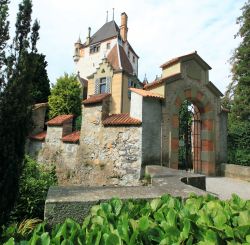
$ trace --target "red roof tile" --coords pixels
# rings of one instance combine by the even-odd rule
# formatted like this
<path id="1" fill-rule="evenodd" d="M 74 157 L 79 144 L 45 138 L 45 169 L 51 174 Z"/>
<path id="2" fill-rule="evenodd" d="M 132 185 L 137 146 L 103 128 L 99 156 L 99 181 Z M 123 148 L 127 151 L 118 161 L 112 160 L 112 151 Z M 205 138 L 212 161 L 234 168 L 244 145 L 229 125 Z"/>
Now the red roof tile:
<path id="1" fill-rule="evenodd" d="M 32 135 L 29 137 L 30 139 L 35 140 L 41 141 L 45 140 L 47 132 L 45 131 L 39 133 L 38 134 Z"/>
<path id="2" fill-rule="evenodd" d="M 91 95 L 87 100 L 86 98 L 83 102 L 84 105 L 89 104 L 93 104 L 102 102 L 104 99 L 112 95 L 108 93 L 101 93 L 103 94 Z"/>
<path id="3" fill-rule="evenodd" d="M 163 99 L 165 98 L 161 95 L 157 93 L 153 93 L 153 92 L 140 89 L 134 88 L 130 88 L 130 90 L 144 97 L 150 97 L 159 99 Z"/>
<path id="4" fill-rule="evenodd" d="M 103 119 L 103 124 L 104 126 L 113 125 L 140 125 L 141 123 L 142 122 L 138 119 L 130 117 L 128 113 L 123 113 L 125 114 L 115 114 L 111 115 L 104 120 Z"/>
<path id="5" fill-rule="evenodd" d="M 146 90 L 150 88 L 157 87 L 157 86 L 162 84 L 164 82 L 168 80 L 175 79 L 175 78 L 179 78 L 181 77 L 181 73 L 176 73 L 174 74 L 173 74 L 167 77 L 161 78 L 163 79 L 156 80 L 153 82 L 145 85 L 144 88 L 145 90 L 146 88 Z"/>
<path id="6" fill-rule="evenodd" d="M 79 141 L 80 135 L 80 131 L 77 131 L 73 132 L 70 134 L 63 137 L 62 138 L 61 140 L 64 142 L 68 142 L 75 143 Z"/>
<path id="7" fill-rule="evenodd" d="M 197 53 L 197 51 L 194 51 L 194 52 L 184 55 L 177 57 L 174 58 L 166 62 L 159 67 L 164 68 L 165 68 L 179 62 L 183 59 L 196 58 L 196 60 L 200 63 L 205 67 L 208 69 L 212 69 L 211 68 Z"/>
<path id="8" fill-rule="evenodd" d="M 65 122 L 73 118 L 74 117 L 71 113 L 70 115 L 60 115 L 52 119 L 45 123 L 48 125 L 53 126 L 59 126 L 63 124 Z"/>

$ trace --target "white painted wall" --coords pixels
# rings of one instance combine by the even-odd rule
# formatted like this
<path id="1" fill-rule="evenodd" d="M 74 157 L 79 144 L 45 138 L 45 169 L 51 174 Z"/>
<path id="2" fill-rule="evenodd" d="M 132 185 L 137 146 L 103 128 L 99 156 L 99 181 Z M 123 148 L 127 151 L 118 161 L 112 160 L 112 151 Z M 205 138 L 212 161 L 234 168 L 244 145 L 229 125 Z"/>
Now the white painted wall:
<path id="1" fill-rule="evenodd" d="M 142 96 L 132 91 L 131 90 L 131 95 L 130 112 L 130 116 L 134 118 L 138 119 L 142 121 L 142 113 L 143 107 L 142 109 L 143 98 Z"/>
<path id="2" fill-rule="evenodd" d="M 107 57 L 109 53 L 112 49 L 117 43 L 117 38 L 113 38 L 115 39 L 108 40 L 102 43 L 101 43 L 99 52 L 90 54 L 89 46 L 84 49 L 84 56 L 80 58 L 78 62 L 76 62 L 75 69 L 74 73 L 78 74 L 76 73 L 80 72 L 80 76 L 85 79 L 87 79 L 87 77 L 95 72 L 104 57 Z M 107 49 L 107 43 L 110 43 L 110 49 Z"/>

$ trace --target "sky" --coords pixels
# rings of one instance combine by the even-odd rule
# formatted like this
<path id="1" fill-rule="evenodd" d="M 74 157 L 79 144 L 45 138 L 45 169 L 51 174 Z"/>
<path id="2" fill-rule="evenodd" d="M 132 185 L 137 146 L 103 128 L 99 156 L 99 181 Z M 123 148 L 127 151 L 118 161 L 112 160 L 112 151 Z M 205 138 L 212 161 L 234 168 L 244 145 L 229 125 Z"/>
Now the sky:
<path id="1" fill-rule="evenodd" d="M 120 16 L 122 12 L 126 12 L 128 16 L 128 39 L 134 50 L 139 56 L 139 78 L 142 82 L 146 73 L 149 82 L 153 81 L 157 75 L 161 74 L 160 65 L 172 58 L 192 52 L 196 50 L 201 57 L 212 67 L 210 74 L 210 80 L 224 93 L 230 81 L 230 65 L 229 60 L 233 53 L 234 49 L 238 46 L 240 39 L 234 37 L 240 27 L 236 23 L 236 18 L 241 15 L 241 8 L 244 4 L 245 0 L 136 0 L 93 0 L 89 1 L 83 0 L 33 0 L 33 12 L 32 16 L 33 20 L 37 18 L 41 26 L 38 47 L 39 52 L 45 54 L 48 65 L 47 70 L 51 83 L 55 83 L 57 78 L 61 76 L 66 72 L 71 74 L 74 70 L 73 54 L 74 44 L 80 35 L 82 41 L 85 42 L 89 25 L 92 30 L 92 34 L 98 30 L 106 21 L 106 11 L 109 11 L 109 20 L 112 20 L 112 10 L 114 7 L 114 18 L 119 27 L 120 25 Z M 12 0 L 10 6 L 10 14 L 9 19 L 11 23 L 11 34 L 13 35 L 16 16 L 18 8 L 18 4 L 22 0 Z"/>

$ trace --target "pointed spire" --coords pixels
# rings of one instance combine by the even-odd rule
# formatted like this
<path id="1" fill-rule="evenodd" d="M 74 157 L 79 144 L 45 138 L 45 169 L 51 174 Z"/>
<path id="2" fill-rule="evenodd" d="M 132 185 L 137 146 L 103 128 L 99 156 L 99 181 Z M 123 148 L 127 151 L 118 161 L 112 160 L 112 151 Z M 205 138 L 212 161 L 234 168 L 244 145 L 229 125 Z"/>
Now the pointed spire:
<path id="1" fill-rule="evenodd" d="M 114 7 L 113 10 L 113 14 L 112 19 L 114 22 Z"/>
<path id="2" fill-rule="evenodd" d="M 148 84 L 148 80 L 145 72 L 144 81 L 143 79 L 143 84 Z"/>
<path id="3" fill-rule="evenodd" d="M 77 43 L 81 44 L 80 33 L 78 39 L 76 43 Z"/>
<path id="4" fill-rule="evenodd" d="M 106 24 L 108 21 L 108 11 L 106 11 Z"/>

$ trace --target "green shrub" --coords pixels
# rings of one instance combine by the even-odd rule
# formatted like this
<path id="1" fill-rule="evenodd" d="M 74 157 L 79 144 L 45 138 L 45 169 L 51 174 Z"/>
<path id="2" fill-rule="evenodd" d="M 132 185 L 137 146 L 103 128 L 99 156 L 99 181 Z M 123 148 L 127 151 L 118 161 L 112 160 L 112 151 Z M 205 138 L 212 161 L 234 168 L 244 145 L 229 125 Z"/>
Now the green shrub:
<path id="1" fill-rule="evenodd" d="M 242 121 L 237 121 L 229 120 L 230 124 L 229 125 L 228 146 L 228 161 L 229 163 L 242 165 L 250 166 L 250 122 Z"/>
<path id="2" fill-rule="evenodd" d="M 40 164 L 39 164 L 28 156 L 25 157 L 25 158 L 19 185 L 19 194 L 13 210 L 11 213 L 10 222 L 19 222 L 27 218 L 29 219 L 34 218 L 38 218 L 43 219 L 44 207 L 46 197 L 48 189 L 52 185 L 56 185 L 57 181 L 54 167 L 50 167 Z"/>
<path id="3" fill-rule="evenodd" d="M 15 238 L 10 238 L 6 245 L 17 244 L 86 244 L 120 245 L 149 244 L 194 244 L 207 245 L 226 244 L 250 244 L 250 201 L 244 201 L 234 194 L 230 201 L 223 201 L 211 196 L 199 196 L 191 195 L 188 199 L 183 201 L 179 198 L 174 198 L 169 195 L 165 195 L 160 198 L 154 199 L 151 201 L 143 201 L 133 200 L 124 202 L 116 198 L 92 207 L 89 216 L 86 217 L 81 225 L 71 219 L 66 219 L 64 223 L 56 225 L 51 231 L 47 231 L 44 223 L 37 226 L 31 235 L 29 240 L 22 243 Z"/>

